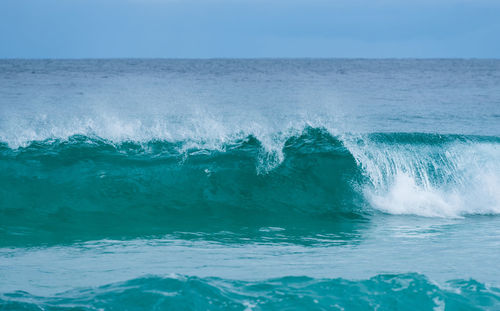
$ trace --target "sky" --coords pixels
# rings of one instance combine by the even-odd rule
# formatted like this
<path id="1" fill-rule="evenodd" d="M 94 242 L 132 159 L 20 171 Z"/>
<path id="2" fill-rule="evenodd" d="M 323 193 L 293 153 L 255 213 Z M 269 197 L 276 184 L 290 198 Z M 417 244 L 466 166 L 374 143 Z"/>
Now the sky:
<path id="1" fill-rule="evenodd" d="M 314 0 L 88 0 L 0 0 L 0 58 L 213 58 L 306 57 L 398 58 L 500 58 L 500 1 L 492 0 L 406 0 L 342 0 L 336 1 Z"/>

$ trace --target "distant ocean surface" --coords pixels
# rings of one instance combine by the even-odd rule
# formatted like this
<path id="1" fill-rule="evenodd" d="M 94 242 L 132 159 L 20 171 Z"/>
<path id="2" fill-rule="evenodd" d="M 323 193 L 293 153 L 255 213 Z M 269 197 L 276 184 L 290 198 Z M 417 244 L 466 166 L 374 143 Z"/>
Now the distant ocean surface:
<path id="1" fill-rule="evenodd" d="M 0 310 L 500 310 L 500 60 L 359 60 L 351 59 L 165 60 L 0 60 Z"/>

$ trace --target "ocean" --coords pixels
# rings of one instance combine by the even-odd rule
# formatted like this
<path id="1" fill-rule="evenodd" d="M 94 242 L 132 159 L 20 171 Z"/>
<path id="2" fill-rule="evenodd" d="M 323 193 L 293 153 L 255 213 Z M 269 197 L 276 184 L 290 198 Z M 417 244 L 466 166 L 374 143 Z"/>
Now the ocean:
<path id="1" fill-rule="evenodd" d="M 0 60 L 0 310 L 500 310 L 500 60 L 422 59 L 210 59 L 198 60 L 139 59 L 83 60 Z"/>

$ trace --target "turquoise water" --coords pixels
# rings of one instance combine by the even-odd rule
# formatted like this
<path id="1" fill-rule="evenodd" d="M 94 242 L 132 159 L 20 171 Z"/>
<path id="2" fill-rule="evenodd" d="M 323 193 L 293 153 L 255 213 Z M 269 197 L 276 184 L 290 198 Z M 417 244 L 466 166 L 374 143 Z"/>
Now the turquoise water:
<path id="1" fill-rule="evenodd" d="M 0 309 L 57 310 L 213 309 L 262 310 L 284 309 L 385 310 L 499 310 L 500 302 L 500 134 L 500 60 L 303 60 L 2 60 L 0 68 Z"/>

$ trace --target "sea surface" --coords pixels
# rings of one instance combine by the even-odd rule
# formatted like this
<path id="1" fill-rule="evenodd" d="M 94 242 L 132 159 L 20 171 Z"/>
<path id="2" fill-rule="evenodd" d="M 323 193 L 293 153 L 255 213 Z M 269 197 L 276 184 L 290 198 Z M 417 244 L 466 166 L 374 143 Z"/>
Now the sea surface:
<path id="1" fill-rule="evenodd" d="M 0 60 L 0 310 L 500 310 L 500 60 L 412 59 L 376 60 L 336 59 L 258 59 L 158 60 L 125 59 L 121 60 Z"/>

